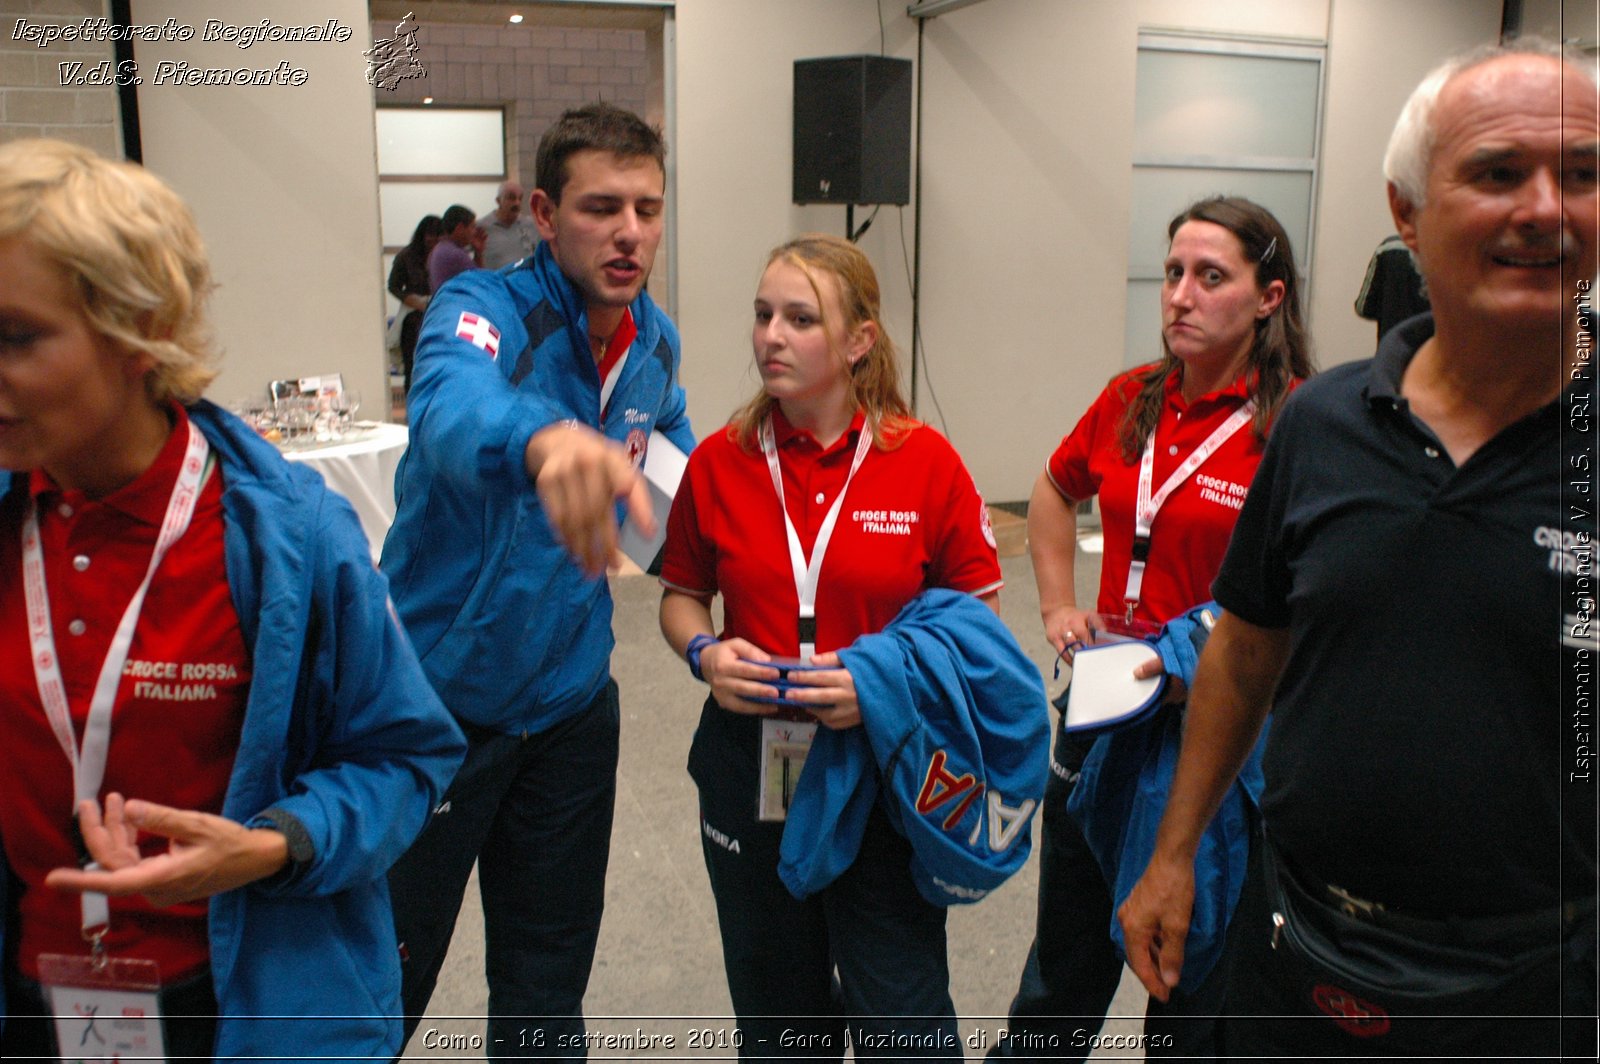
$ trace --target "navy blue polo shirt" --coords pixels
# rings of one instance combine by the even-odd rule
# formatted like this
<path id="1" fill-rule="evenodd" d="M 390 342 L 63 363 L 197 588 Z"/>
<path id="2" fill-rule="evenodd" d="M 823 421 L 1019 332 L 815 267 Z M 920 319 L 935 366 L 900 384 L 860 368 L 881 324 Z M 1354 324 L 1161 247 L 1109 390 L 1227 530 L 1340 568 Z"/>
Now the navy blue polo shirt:
<path id="1" fill-rule="evenodd" d="M 1427 315 L 1392 330 L 1371 361 L 1338 366 L 1300 388 L 1279 416 L 1213 590 L 1223 607 L 1255 625 L 1290 630 L 1291 653 L 1275 698 L 1262 807 L 1274 845 L 1308 875 L 1394 907 L 1426 914 L 1487 914 L 1532 910 L 1594 893 L 1596 831 L 1592 713 L 1595 638 L 1581 611 L 1593 611 L 1594 476 L 1593 363 L 1552 403 L 1508 427 L 1457 466 L 1400 395 L 1402 372 L 1434 327 Z"/>

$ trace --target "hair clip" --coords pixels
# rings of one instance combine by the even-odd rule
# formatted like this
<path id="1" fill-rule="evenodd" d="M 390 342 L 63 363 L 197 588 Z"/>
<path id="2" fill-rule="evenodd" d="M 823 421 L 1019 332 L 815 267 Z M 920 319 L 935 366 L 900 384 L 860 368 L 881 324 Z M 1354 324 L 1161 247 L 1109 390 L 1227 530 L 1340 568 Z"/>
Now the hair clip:
<path id="1" fill-rule="evenodd" d="M 1274 236 L 1265 250 L 1260 257 L 1259 263 L 1264 264 L 1270 261 L 1274 255 L 1277 247 L 1277 238 Z"/>

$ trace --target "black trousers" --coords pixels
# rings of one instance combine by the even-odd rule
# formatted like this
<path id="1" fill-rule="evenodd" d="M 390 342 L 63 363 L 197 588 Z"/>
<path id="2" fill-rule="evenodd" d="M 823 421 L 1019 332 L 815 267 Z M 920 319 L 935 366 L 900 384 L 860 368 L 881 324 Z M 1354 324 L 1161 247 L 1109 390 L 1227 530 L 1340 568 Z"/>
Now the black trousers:
<path id="1" fill-rule="evenodd" d="M 1067 812 L 1067 803 L 1093 739 L 1071 736 L 1059 727 L 1042 813 L 1035 939 L 1029 951 L 1007 1021 L 1008 1038 L 989 1050 L 990 1059 L 1083 1061 L 1089 1054 L 1122 978 L 1123 964 L 1109 935 L 1113 900 L 1101 869 L 1077 824 Z M 1194 993 L 1174 991 L 1166 1004 L 1149 998 L 1145 1015 L 1143 1050 L 1147 1056 L 1207 1059 L 1216 1054 L 1214 1017 L 1222 1010 L 1230 952 L 1227 948 L 1213 971 Z"/>
<path id="2" fill-rule="evenodd" d="M 944 909 L 923 899 L 910 877 L 911 844 L 891 826 L 881 806 L 873 808 L 856 860 L 836 881 L 803 901 L 792 897 L 777 873 L 784 824 L 757 819 L 760 718 L 729 713 L 708 700 L 691 754 L 691 770 L 699 786 L 703 851 L 717 910 L 728 983 L 741 1038 L 740 1058 L 803 1057 L 818 1061 L 841 1060 L 848 1040 L 855 1059 L 958 1060 L 963 1056 L 949 985 Z"/>
<path id="3" fill-rule="evenodd" d="M 585 1057 L 583 1003 L 599 935 L 615 799 L 620 720 L 619 691 L 611 680 L 589 707 L 542 732 L 523 737 L 467 726 L 468 751 L 464 762 L 420 837 L 390 871 L 389 883 L 401 953 L 405 1038 L 409 1040 L 426 1010 L 449 947 L 470 873 L 476 861 L 485 923 L 485 970 L 489 991 L 485 1046 L 488 1059 Z"/>

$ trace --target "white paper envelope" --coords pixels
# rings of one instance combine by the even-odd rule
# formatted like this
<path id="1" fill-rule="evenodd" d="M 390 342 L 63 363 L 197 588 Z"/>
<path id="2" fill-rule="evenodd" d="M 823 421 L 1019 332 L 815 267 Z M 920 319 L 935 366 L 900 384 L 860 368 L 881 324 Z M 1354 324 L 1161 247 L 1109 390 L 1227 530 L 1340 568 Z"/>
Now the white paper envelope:
<path id="1" fill-rule="evenodd" d="M 659 431 L 653 431 L 649 439 L 642 471 L 649 489 L 657 528 L 655 535 L 646 538 L 630 516 L 623 524 L 620 537 L 620 548 L 639 568 L 648 570 L 665 542 L 668 515 L 687 463 L 687 455 Z"/>
<path id="2" fill-rule="evenodd" d="M 1100 644 L 1082 648 L 1074 654 L 1066 713 L 1066 729 L 1071 732 L 1100 730 L 1137 719 L 1158 704 L 1167 680 L 1164 674 L 1140 680 L 1132 675 L 1137 666 L 1158 656 L 1154 647 L 1142 640 Z"/>

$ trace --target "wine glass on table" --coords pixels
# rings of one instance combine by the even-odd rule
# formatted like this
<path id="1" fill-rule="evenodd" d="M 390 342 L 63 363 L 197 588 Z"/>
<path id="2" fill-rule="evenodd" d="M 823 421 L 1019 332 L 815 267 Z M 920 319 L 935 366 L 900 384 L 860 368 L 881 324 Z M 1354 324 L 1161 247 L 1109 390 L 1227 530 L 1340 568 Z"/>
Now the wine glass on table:
<path id="1" fill-rule="evenodd" d="M 341 433 L 347 434 L 356 428 L 355 416 L 361 405 L 362 398 L 358 389 L 345 388 L 340 394 L 336 402 L 339 429 Z"/>

